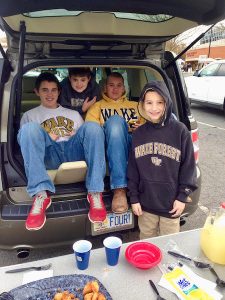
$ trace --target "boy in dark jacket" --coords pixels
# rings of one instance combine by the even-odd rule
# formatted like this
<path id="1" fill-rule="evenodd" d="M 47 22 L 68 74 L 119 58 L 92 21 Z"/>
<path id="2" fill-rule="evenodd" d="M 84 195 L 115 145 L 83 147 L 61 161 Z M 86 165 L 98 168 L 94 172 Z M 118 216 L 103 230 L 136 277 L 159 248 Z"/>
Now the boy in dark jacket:
<path id="1" fill-rule="evenodd" d="M 146 123 L 135 130 L 132 140 L 132 147 L 129 159 L 128 168 L 128 187 L 133 213 L 138 216 L 138 222 L 140 230 L 140 239 L 161 235 L 179 232 L 180 228 L 180 217 L 185 207 L 189 195 L 197 188 L 196 181 L 196 170 L 193 146 L 190 133 L 183 123 L 176 120 L 172 115 L 172 101 L 168 90 L 164 82 L 158 81 L 153 81 L 145 85 L 140 98 L 138 106 L 140 115 L 146 119 Z"/>
<path id="2" fill-rule="evenodd" d="M 60 93 L 59 103 L 64 107 L 77 110 L 83 116 L 89 108 L 97 101 L 101 98 L 101 95 L 99 86 L 96 82 L 92 75 L 90 68 L 69 68 L 69 77 L 63 80 L 62 84 L 61 95 Z"/>

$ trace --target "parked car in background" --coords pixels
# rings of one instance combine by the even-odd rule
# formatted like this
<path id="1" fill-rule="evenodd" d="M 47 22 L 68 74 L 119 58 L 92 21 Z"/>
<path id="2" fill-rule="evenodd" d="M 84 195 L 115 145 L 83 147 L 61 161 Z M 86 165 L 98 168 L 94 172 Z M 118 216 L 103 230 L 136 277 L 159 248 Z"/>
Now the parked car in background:
<path id="1" fill-rule="evenodd" d="M 0 61 L 0 81 L 1 85 L 0 102 L 1 115 L 0 124 L 1 147 L 0 192 L 0 248 L 11 249 L 42 247 L 70 243 L 78 239 L 96 239 L 111 232 L 122 234 L 135 228 L 136 220 L 131 212 L 119 215 L 110 212 L 112 196 L 109 186 L 109 176 L 105 177 L 105 188 L 103 196 L 108 212 L 107 222 L 91 224 L 88 219 L 87 191 L 85 187 L 85 164 L 80 165 L 74 169 L 74 164 L 67 163 L 67 169 L 49 170 L 49 174 L 56 185 L 56 192 L 52 197 L 53 202 L 47 213 L 47 221 L 43 229 L 36 232 L 26 231 L 24 223 L 32 202 L 26 191 L 27 180 L 25 175 L 23 161 L 16 137 L 19 129 L 20 119 L 24 112 L 40 103 L 33 91 L 37 72 L 47 71 L 66 76 L 65 69 L 78 66 L 90 67 L 99 85 L 103 87 L 108 74 L 113 71 L 118 71 L 124 76 L 128 99 L 138 101 L 143 86 L 151 80 L 160 80 L 165 82 L 171 94 L 174 114 L 189 130 L 192 137 L 197 169 L 198 188 L 191 196 L 192 202 L 188 203 L 182 217 L 182 221 L 197 210 L 201 185 L 201 174 L 198 164 L 198 130 L 197 123 L 191 113 L 184 80 L 179 66 L 172 53 L 165 50 L 165 42 L 186 30 L 201 24 L 211 24 L 225 17 L 220 5 L 225 6 L 225 0 L 191 1 L 152 1 L 146 0 L 141 2 L 132 0 L 122 1 L 118 0 L 110 1 L 39 1 L 7 0 L 0 5 L 0 26 L 7 34 L 8 50 Z"/>
<path id="2" fill-rule="evenodd" d="M 195 72 L 192 76 L 185 77 L 185 81 L 187 88 L 188 96 L 191 102 L 191 103 L 195 103 L 200 104 L 205 106 L 214 107 L 225 111 L 225 60 L 217 60 L 204 67 L 200 70 Z"/>

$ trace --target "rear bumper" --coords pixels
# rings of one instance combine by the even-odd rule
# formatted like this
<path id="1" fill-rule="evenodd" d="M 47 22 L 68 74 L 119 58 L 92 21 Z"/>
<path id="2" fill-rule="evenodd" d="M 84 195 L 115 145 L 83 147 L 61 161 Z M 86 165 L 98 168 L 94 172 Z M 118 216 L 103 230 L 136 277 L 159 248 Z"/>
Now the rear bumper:
<path id="1" fill-rule="evenodd" d="M 2 208 L 2 215 L 0 219 L 0 249 L 24 249 L 41 248 L 56 247 L 62 245 L 72 245 L 75 240 L 82 239 L 88 239 L 93 241 L 93 245 L 98 244 L 100 239 L 102 241 L 103 236 L 112 232 L 116 235 L 122 235 L 137 229 L 137 218 L 134 219 L 134 225 L 122 228 L 114 228 L 110 231 L 101 233 L 96 236 L 92 235 L 91 223 L 88 218 L 89 205 L 85 197 L 85 199 L 61 201 L 53 202 L 50 208 L 48 209 L 46 214 L 47 218 L 45 225 L 41 230 L 35 231 L 28 231 L 25 227 L 25 222 L 28 213 L 31 207 L 30 205 L 4 205 Z M 104 201 L 107 211 L 111 213 L 111 195 L 104 195 Z"/>
<path id="2" fill-rule="evenodd" d="M 91 232 L 91 225 L 88 217 L 89 205 L 85 195 L 83 198 L 71 200 L 54 201 L 47 211 L 47 220 L 45 225 L 40 231 L 28 231 L 25 227 L 25 220 L 32 205 L 24 204 L 17 205 L 11 204 L 7 204 L 2 206 L 0 222 L 0 249 L 36 248 L 45 248 L 68 244 L 72 244 L 75 240 L 87 238 L 99 239 L 101 237 L 92 237 Z M 201 188 L 201 175 L 199 167 L 197 167 L 197 178 L 198 188 L 191 196 L 192 202 L 187 204 L 184 212 L 181 218 L 185 218 L 195 212 L 198 206 Z M 104 195 L 104 201 L 107 211 L 110 212 L 112 196 L 111 193 Z M 137 228 L 137 220 L 135 217 L 135 228 Z"/>
<path id="3" fill-rule="evenodd" d="M 32 205 L 3 205 L 0 221 L 0 248 L 3 249 L 30 248 L 37 248 L 48 247 L 58 245 L 69 244 L 78 239 L 83 239 L 90 235 L 91 235 L 91 226 L 88 217 L 89 205 L 87 199 L 85 198 L 81 199 L 53 202 L 46 213 L 47 218 L 45 226 L 41 230 L 35 231 L 28 231 L 25 227 L 25 220 Z M 111 199 L 109 195 L 103 198 L 108 212 L 111 208 Z"/>

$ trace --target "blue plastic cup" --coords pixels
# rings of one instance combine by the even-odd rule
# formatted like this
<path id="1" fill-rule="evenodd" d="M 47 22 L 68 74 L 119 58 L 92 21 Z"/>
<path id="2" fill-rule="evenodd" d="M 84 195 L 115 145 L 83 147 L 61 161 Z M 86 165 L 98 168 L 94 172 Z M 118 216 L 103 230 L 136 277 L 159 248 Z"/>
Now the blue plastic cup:
<path id="1" fill-rule="evenodd" d="M 122 240 L 120 238 L 113 236 L 111 236 L 104 239 L 103 244 L 105 248 L 106 257 L 108 265 L 113 266 L 117 265 L 119 258 L 120 249 L 122 244 Z"/>
<path id="2" fill-rule="evenodd" d="M 76 260 L 77 268 L 81 270 L 84 270 L 88 268 L 89 262 L 90 252 L 92 247 L 92 243 L 86 240 L 78 240 L 80 241 L 76 241 L 73 245 L 73 248 Z"/>

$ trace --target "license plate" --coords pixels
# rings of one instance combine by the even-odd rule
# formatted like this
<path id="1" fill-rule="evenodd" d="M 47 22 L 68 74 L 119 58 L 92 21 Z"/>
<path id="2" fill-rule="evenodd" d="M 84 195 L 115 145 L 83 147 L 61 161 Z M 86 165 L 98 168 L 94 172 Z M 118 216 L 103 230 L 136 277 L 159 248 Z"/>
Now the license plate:
<path id="1" fill-rule="evenodd" d="M 130 210 L 125 213 L 119 214 L 112 213 L 108 213 L 105 221 L 101 223 L 92 223 L 91 226 L 92 235 L 94 236 L 109 232 L 113 232 L 123 230 L 134 228 L 134 217 L 132 211 L 131 212 Z"/>

